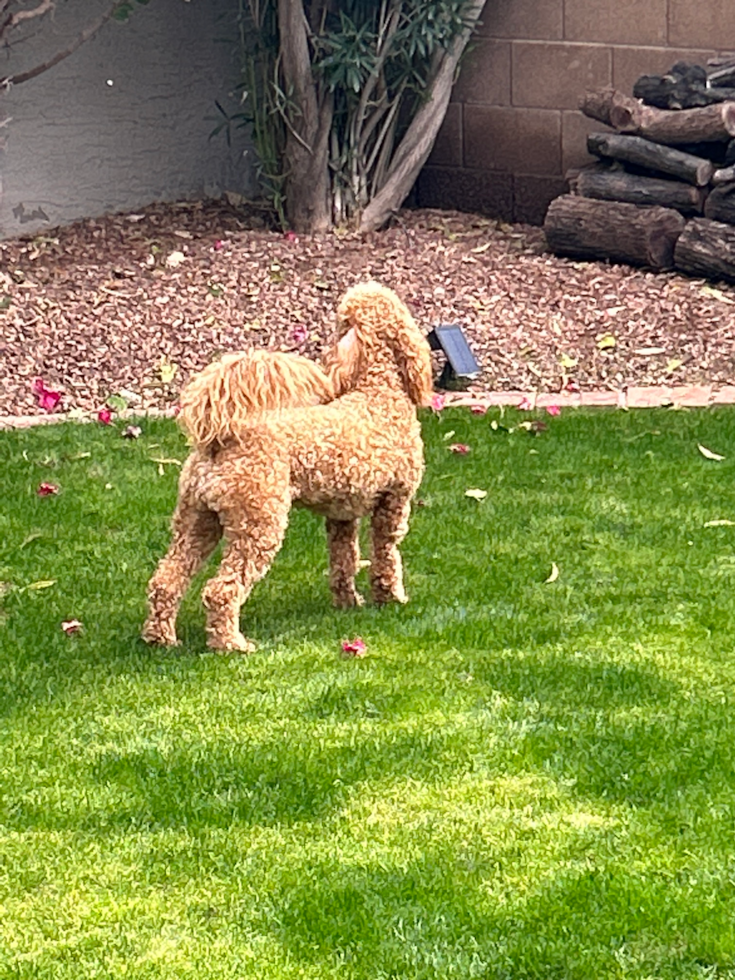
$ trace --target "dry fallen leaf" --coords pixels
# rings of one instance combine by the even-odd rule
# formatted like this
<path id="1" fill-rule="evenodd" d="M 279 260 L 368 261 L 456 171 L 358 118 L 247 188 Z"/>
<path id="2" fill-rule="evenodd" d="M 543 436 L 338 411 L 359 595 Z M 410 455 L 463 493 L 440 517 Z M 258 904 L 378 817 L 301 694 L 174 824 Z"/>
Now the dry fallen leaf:
<path id="1" fill-rule="evenodd" d="M 735 303 L 735 299 L 727 295 L 721 290 L 709 285 L 705 285 L 701 287 L 700 291 L 703 295 L 711 297 L 728 304 L 732 304 Z"/>
<path id="2" fill-rule="evenodd" d="M 159 371 L 162 383 L 165 384 L 170 384 L 176 375 L 178 370 L 178 365 L 173 363 L 163 354 L 160 360 Z"/>
<path id="3" fill-rule="evenodd" d="M 169 268 L 174 269 L 180 266 L 186 259 L 186 255 L 180 251 L 173 251 L 166 257 L 166 266 Z"/>
<path id="4" fill-rule="evenodd" d="M 559 569 L 556 563 L 552 561 L 552 565 L 550 574 L 546 580 L 544 580 L 544 584 L 548 584 L 552 583 L 558 579 L 559 575 Z"/>
<path id="5" fill-rule="evenodd" d="M 483 500 L 487 497 L 487 491 L 481 489 L 475 488 L 470 488 L 465 491 L 465 496 L 476 500 L 479 502 Z"/>
<path id="6" fill-rule="evenodd" d="M 597 347 L 602 351 L 615 349 L 617 341 L 614 335 L 607 333 L 598 338 L 597 343 Z"/>
<path id="7" fill-rule="evenodd" d="M 706 528 L 712 527 L 727 526 L 735 526 L 735 522 L 727 519 L 720 519 L 706 522 L 703 526 Z"/>
<path id="8" fill-rule="evenodd" d="M 705 458 L 716 461 L 720 461 L 726 458 L 722 455 L 718 454 L 714 452 L 700 444 L 698 444 L 698 448 L 700 452 Z"/>

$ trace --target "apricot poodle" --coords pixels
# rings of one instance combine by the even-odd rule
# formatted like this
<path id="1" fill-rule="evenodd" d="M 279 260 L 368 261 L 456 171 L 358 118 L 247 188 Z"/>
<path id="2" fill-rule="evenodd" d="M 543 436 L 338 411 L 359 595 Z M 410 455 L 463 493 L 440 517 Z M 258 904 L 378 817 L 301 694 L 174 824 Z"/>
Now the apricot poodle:
<path id="1" fill-rule="evenodd" d="M 149 614 L 142 633 L 147 642 L 175 645 L 178 606 L 192 578 L 224 536 L 224 549 L 219 569 L 204 587 L 202 598 L 207 611 L 208 646 L 218 650 L 250 651 L 254 645 L 240 632 L 240 611 L 254 584 L 265 575 L 283 541 L 292 505 L 305 507 L 325 517 L 330 564 L 329 583 L 336 607 L 356 606 L 363 602 L 354 585 L 359 563 L 359 519 L 370 515 L 372 539 L 370 573 L 372 599 L 377 603 L 406 602 L 398 545 L 407 533 L 411 500 L 424 473 L 423 448 L 415 407 L 430 402 L 432 381 L 429 347 L 405 305 L 392 291 L 374 282 L 350 288 L 338 306 L 338 341 L 325 357 L 322 368 L 303 357 L 259 351 L 226 355 L 193 378 L 182 393 L 180 419 L 195 446 L 182 470 L 171 544 L 148 586 Z"/>

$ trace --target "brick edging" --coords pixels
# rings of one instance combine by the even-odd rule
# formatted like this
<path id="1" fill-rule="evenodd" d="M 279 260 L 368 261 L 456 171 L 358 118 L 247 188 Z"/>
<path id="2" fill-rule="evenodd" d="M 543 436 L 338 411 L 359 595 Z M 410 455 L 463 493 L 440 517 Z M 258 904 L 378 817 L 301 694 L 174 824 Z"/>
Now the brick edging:
<path id="1" fill-rule="evenodd" d="M 0 417 L 0 430 L 24 429 L 38 426 L 68 422 L 88 423 L 97 421 L 97 412 L 78 415 L 70 413 L 51 413 L 44 415 L 10 416 Z M 140 418 L 174 418 L 178 412 L 175 408 L 160 409 L 155 407 L 143 410 L 127 409 L 115 414 L 115 418 L 125 420 Z"/>
<path id="2" fill-rule="evenodd" d="M 694 385 L 690 386 L 673 386 L 630 387 L 625 389 L 554 393 L 513 390 L 470 393 L 466 392 L 446 392 L 447 407 L 517 407 L 522 404 L 532 409 L 556 406 L 560 408 L 579 407 L 616 407 L 622 409 L 660 407 L 704 407 L 735 404 L 735 385 L 718 388 Z M 54 413 L 45 415 L 15 416 L 0 417 L 0 430 L 19 429 L 71 421 L 86 423 L 96 421 L 96 412 L 78 416 L 67 413 Z M 151 408 L 139 411 L 128 409 L 115 415 L 121 419 L 144 418 L 174 418 L 177 410 Z"/>
<path id="3" fill-rule="evenodd" d="M 482 393 L 448 393 L 446 404 L 455 406 L 466 405 L 517 407 L 523 403 L 525 407 L 535 408 L 560 407 L 616 407 L 621 409 L 660 407 L 707 407 L 713 405 L 735 404 L 735 385 L 720 387 L 691 385 L 687 386 L 671 386 L 631 387 L 615 390 L 598 390 L 575 392 L 542 393 L 515 391 L 505 391 Z"/>

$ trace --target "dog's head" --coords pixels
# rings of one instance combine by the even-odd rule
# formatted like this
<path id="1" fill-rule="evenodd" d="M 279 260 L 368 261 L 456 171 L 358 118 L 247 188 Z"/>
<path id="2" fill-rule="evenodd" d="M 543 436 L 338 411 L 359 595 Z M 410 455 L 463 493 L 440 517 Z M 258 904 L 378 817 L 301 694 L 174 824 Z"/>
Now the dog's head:
<path id="1" fill-rule="evenodd" d="M 380 380 L 381 371 L 385 385 L 391 385 L 391 374 L 397 374 L 399 382 L 414 405 L 426 405 L 430 403 L 433 387 L 429 346 L 406 306 L 392 290 L 376 282 L 368 282 L 350 288 L 340 302 L 337 313 L 339 341 L 325 359 L 328 370 L 338 392 L 344 393 L 355 388 L 370 374 L 373 382 Z"/>

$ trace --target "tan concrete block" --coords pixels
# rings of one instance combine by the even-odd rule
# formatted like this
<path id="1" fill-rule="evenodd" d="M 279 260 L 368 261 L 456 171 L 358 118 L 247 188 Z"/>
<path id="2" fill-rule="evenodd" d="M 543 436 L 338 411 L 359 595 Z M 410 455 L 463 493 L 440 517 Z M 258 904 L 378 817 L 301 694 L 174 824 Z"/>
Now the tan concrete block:
<path id="1" fill-rule="evenodd" d="M 578 407 L 581 405 L 581 398 L 580 394 L 572 394 L 564 392 L 550 393 L 539 393 L 536 399 L 535 407 L 539 409 L 553 407 L 563 408 Z"/>
<path id="2" fill-rule="evenodd" d="M 630 408 L 642 408 L 668 406 L 674 404 L 673 393 L 673 389 L 666 387 L 646 387 L 632 386 L 627 389 L 627 406 Z"/>
<path id="3" fill-rule="evenodd" d="M 481 23 L 476 31 L 479 36 L 499 38 L 513 38 L 558 40 L 563 38 L 563 27 L 564 21 L 563 0 L 488 0 L 481 17 Z"/>
<path id="4" fill-rule="evenodd" d="M 667 39 L 667 0 L 581 0 L 565 0 L 564 39 L 573 41 L 602 42 L 628 44 L 665 44 Z"/>
<path id="5" fill-rule="evenodd" d="M 711 404 L 713 395 L 711 386 L 695 385 L 688 386 L 678 386 L 673 389 L 672 394 L 674 404 L 684 407 L 705 407 Z"/>
<path id="6" fill-rule="evenodd" d="M 464 108 L 464 165 L 470 169 L 503 171 L 509 173 L 539 174 L 548 176 L 561 175 L 561 112 L 552 110 L 473 106 L 467 104 Z"/>
<path id="7" fill-rule="evenodd" d="M 713 404 L 735 404 L 735 386 L 724 386 L 713 393 Z"/>
<path id="8" fill-rule="evenodd" d="M 605 132 L 611 132 L 610 128 L 599 122 L 588 118 L 578 111 L 569 110 L 562 112 L 562 171 L 565 175 L 570 168 L 578 168 L 593 162 L 596 158 L 588 154 L 586 147 L 587 138 L 590 133 Z"/>
<path id="9" fill-rule="evenodd" d="M 431 167 L 425 167 L 420 174 L 416 186 L 416 206 L 421 207 L 441 208 L 469 212 L 475 212 L 508 221 L 513 221 L 513 180 L 510 175 L 496 172 L 484 172 Z"/>
<path id="10" fill-rule="evenodd" d="M 704 65 L 715 53 L 713 49 L 678 48 L 644 47 L 613 47 L 612 79 L 614 86 L 626 94 L 632 94 L 633 84 L 644 74 L 662 74 L 671 68 L 676 62 L 681 61 Z"/>
<path id="11" fill-rule="evenodd" d="M 601 390 L 597 391 L 582 391 L 580 397 L 582 407 L 616 407 L 620 405 L 622 400 L 620 392 L 613 390 Z"/>
<path id="12" fill-rule="evenodd" d="M 732 46 L 735 39 L 735 3 L 731 0 L 705 0 L 696 4 L 689 0 L 669 0 L 669 19 L 668 40 L 671 45 L 688 46 L 717 47 L 721 45 Z"/>
<path id="13" fill-rule="evenodd" d="M 478 103 L 488 105 L 510 105 L 511 83 L 511 46 L 509 41 L 497 41 L 489 39 L 478 39 L 463 63 L 458 80 L 454 87 L 451 99 L 461 102 Z"/>
<path id="14" fill-rule="evenodd" d="M 610 84 L 612 76 L 612 58 L 609 47 L 588 45 L 522 42 L 513 42 L 512 51 L 512 105 L 522 107 L 568 109 L 576 108 L 581 94 L 587 89 Z"/>
<path id="15" fill-rule="evenodd" d="M 460 167 L 462 163 L 462 107 L 457 103 L 450 103 L 439 131 L 433 148 L 426 164 L 436 166 Z"/>
<path id="16" fill-rule="evenodd" d="M 561 177 L 551 176 L 520 175 L 514 175 L 513 181 L 514 193 L 514 209 L 513 213 L 515 221 L 538 226 L 542 225 L 549 205 L 555 198 L 565 193 L 566 189 L 565 181 Z"/>

